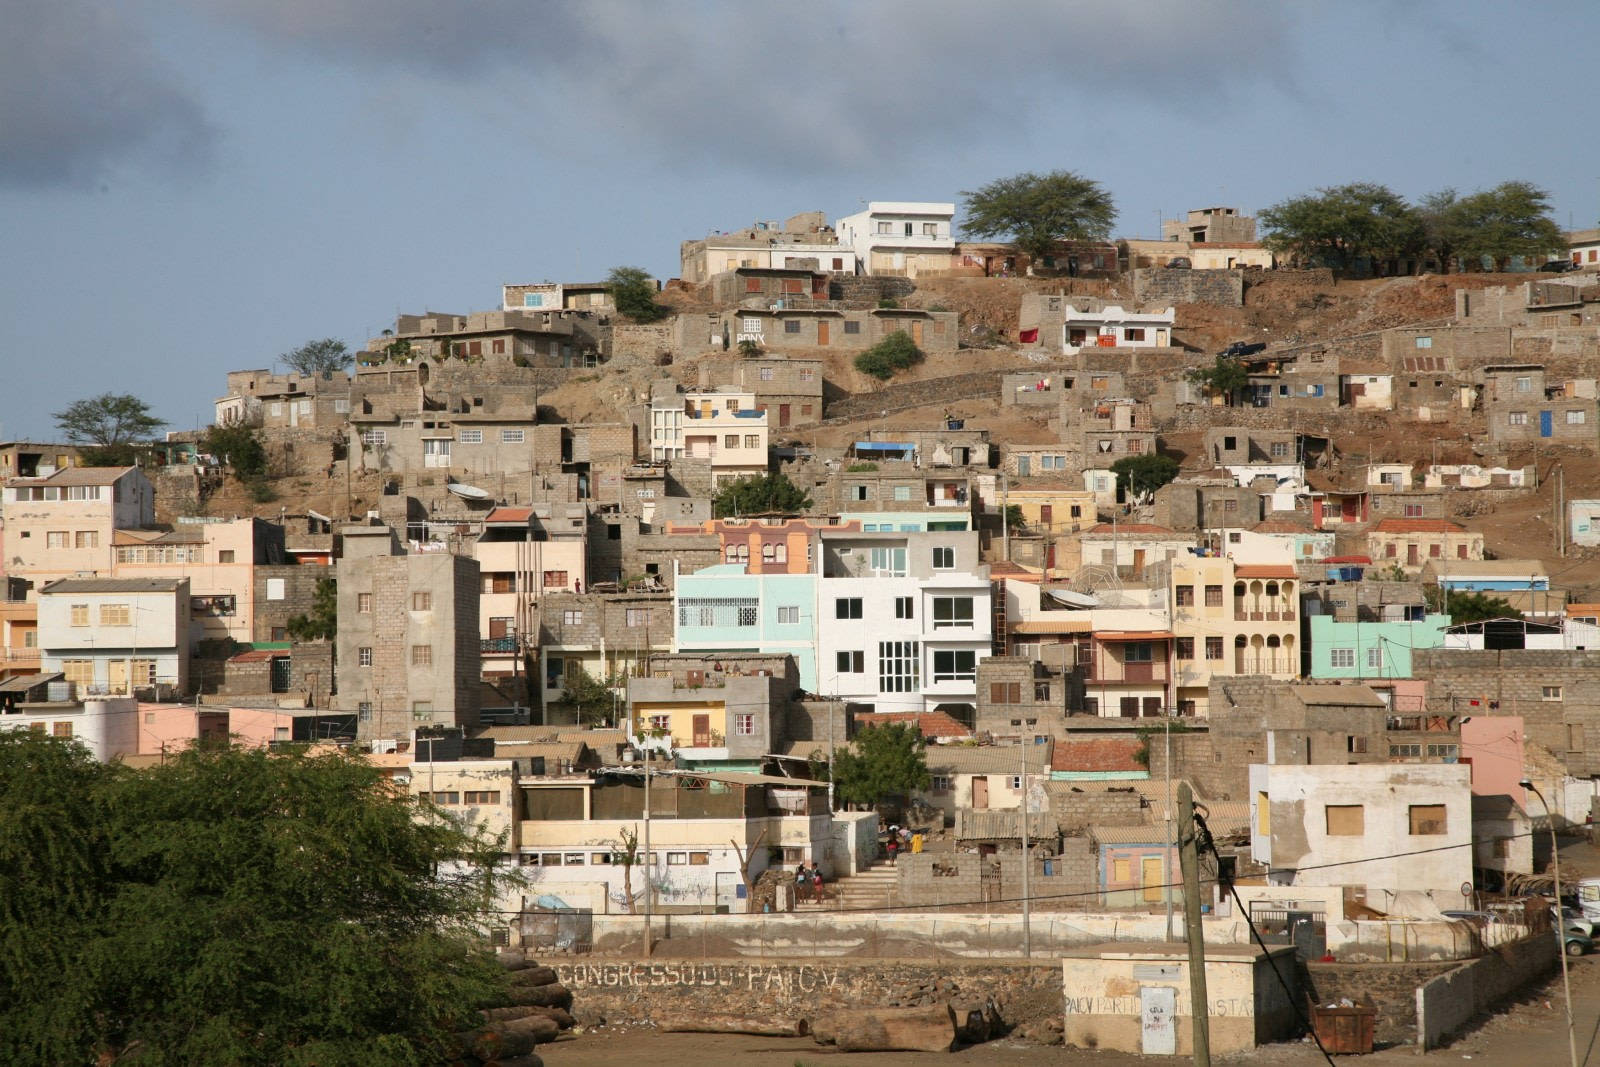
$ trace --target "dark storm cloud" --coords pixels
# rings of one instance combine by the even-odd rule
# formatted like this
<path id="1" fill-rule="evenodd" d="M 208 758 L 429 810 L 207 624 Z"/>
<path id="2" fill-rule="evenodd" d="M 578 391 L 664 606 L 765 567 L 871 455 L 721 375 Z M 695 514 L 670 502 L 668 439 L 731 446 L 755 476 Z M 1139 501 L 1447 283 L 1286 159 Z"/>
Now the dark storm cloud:
<path id="1" fill-rule="evenodd" d="M 200 105 L 188 95 L 170 69 L 150 48 L 143 27 L 123 15 L 120 5 L 92 0 L 7 0 L 0 32 L 0 184 L 23 187 L 90 183 L 102 179 L 123 163 L 136 162 L 189 170 L 205 160 L 213 134 Z"/>

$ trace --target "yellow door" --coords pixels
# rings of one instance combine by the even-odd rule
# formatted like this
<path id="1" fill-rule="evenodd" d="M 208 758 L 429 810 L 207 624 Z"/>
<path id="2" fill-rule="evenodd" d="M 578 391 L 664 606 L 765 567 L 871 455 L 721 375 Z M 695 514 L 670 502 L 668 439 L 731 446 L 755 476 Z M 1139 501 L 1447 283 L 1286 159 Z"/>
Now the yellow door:
<path id="1" fill-rule="evenodd" d="M 913 321 L 911 325 L 911 334 L 913 342 L 920 347 L 923 342 L 923 323 L 920 321 Z"/>
<path id="2" fill-rule="evenodd" d="M 830 324 L 826 321 L 819 321 L 817 324 L 817 342 L 818 346 L 826 346 L 830 344 L 829 337 Z"/>
<path id="3" fill-rule="evenodd" d="M 126 660 L 113 660 L 108 662 L 108 686 L 111 693 L 125 693 L 129 691 L 128 680 L 128 665 Z"/>
<path id="4" fill-rule="evenodd" d="M 1165 863 L 1163 857 L 1146 856 L 1141 859 L 1141 877 L 1142 899 L 1146 902 L 1160 902 L 1163 898 L 1163 886 L 1165 882 Z"/>

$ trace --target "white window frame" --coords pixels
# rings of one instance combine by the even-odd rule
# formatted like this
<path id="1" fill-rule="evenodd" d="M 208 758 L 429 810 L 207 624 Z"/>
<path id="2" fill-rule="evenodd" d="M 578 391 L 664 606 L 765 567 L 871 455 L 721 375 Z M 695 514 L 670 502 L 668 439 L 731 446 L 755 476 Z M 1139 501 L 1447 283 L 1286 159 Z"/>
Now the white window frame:
<path id="1" fill-rule="evenodd" d="M 525 443 L 525 431 L 521 428 L 502 428 L 500 432 L 500 442 L 503 444 L 521 444 Z"/>
<path id="2" fill-rule="evenodd" d="M 1353 669 L 1355 665 L 1355 649 L 1351 647 L 1334 647 L 1329 649 L 1330 667 L 1337 669 Z"/>
<path id="3" fill-rule="evenodd" d="M 462 429 L 458 431 L 458 441 L 462 444 L 470 444 L 477 445 L 483 443 L 483 432 L 480 427 L 479 429 Z"/>

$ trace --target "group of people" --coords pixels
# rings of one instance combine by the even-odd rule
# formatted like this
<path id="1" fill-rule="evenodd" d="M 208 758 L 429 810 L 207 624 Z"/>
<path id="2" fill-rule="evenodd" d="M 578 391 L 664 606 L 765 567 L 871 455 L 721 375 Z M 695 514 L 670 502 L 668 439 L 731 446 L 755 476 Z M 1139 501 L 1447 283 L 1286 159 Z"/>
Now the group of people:
<path id="1" fill-rule="evenodd" d="M 907 828 L 892 824 L 888 828 L 888 838 L 885 846 L 890 865 L 894 866 L 897 855 L 901 852 L 910 850 L 912 832 Z"/>
<path id="2" fill-rule="evenodd" d="M 798 866 L 795 876 L 796 897 L 800 900 L 814 899 L 821 901 L 825 898 L 823 876 L 818 865 L 813 861 L 809 867 L 803 862 Z"/>

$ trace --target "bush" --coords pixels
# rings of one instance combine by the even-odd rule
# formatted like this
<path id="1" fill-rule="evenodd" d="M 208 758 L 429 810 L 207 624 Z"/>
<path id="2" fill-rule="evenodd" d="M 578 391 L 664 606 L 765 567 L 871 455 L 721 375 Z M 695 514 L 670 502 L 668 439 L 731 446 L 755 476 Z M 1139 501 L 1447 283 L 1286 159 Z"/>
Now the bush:
<path id="1" fill-rule="evenodd" d="M 278 493 L 268 481 L 262 480 L 249 483 L 249 491 L 252 500 L 257 503 L 268 503 L 278 499 Z"/>
<path id="2" fill-rule="evenodd" d="M 923 355 L 905 331 L 896 331 L 856 357 L 854 365 L 857 370 L 885 381 L 899 371 L 922 361 Z"/>
<path id="3" fill-rule="evenodd" d="M 202 443 L 202 450 L 229 464 L 238 479 L 247 483 L 261 480 L 267 473 L 267 453 L 259 432 L 255 428 L 234 424 L 221 426 L 211 426 Z"/>

